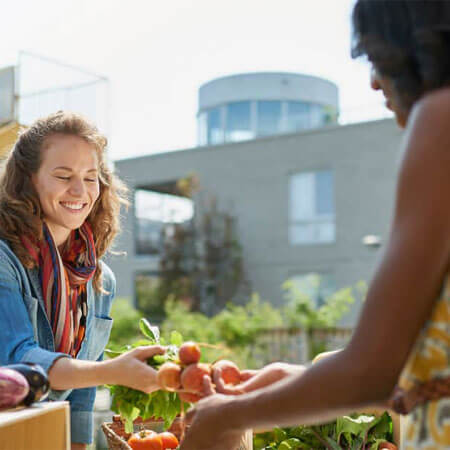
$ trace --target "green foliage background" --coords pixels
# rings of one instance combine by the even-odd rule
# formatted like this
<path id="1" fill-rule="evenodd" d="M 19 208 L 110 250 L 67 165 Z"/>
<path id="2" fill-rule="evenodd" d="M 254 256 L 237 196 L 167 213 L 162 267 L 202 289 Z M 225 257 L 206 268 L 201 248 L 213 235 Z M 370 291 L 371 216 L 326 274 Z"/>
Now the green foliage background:
<path id="1" fill-rule="evenodd" d="M 257 294 L 253 295 L 246 305 L 238 305 L 230 303 L 217 315 L 209 317 L 201 313 L 190 311 L 186 304 L 177 300 L 175 295 L 169 295 L 165 303 L 165 319 L 160 325 L 162 336 L 169 341 L 171 331 L 175 330 L 181 333 L 185 339 L 202 343 L 202 360 L 210 362 L 220 358 L 233 359 L 241 368 L 257 368 L 258 364 L 254 357 L 256 351 L 262 352 L 266 351 L 258 341 L 258 336 L 274 328 L 296 329 L 300 328 L 307 332 L 310 337 L 309 359 L 327 349 L 324 343 L 313 339 L 313 331 L 319 329 L 329 329 L 335 327 L 357 298 L 364 298 L 366 291 L 366 284 L 361 282 L 354 286 L 339 290 L 326 297 L 321 305 L 316 306 L 311 297 L 298 289 L 293 283 L 288 281 L 283 285 L 286 300 L 284 306 L 278 308 L 267 302 L 261 300 Z M 127 299 L 118 299 L 114 302 L 111 315 L 114 321 L 109 348 L 116 349 L 139 338 L 138 321 L 144 315 L 132 307 Z M 152 322 L 152 317 L 147 318 Z"/>

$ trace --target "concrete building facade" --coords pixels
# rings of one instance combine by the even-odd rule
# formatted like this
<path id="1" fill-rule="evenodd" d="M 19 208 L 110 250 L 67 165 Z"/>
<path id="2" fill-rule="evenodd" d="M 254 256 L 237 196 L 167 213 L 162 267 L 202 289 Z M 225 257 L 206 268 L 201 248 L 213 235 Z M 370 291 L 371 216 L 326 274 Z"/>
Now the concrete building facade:
<path id="1" fill-rule="evenodd" d="M 401 133 L 392 119 L 343 126 L 333 125 L 298 133 L 253 139 L 248 141 L 196 148 L 116 161 L 116 170 L 134 192 L 141 187 L 173 182 L 192 173 L 197 175 L 203 188 L 217 197 L 220 206 L 237 217 L 238 236 L 243 249 L 244 265 L 253 290 L 276 305 L 281 304 L 283 296 L 281 285 L 287 279 L 315 273 L 331 279 L 335 288 L 347 286 L 362 280 L 370 280 L 381 251 L 369 248 L 362 243 L 363 236 L 374 235 L 386 241 L 394 201 L 396 173 L 398 167 Z M 145 272 L 158 273 L 158 255 L 137 255 L 135 249 L 135 204 L 124 220 L 124 229 L 117 244 L 117 249 L 125 251 L 128 255 L 111 258 L 110 263 L 117 276 L 117 295 L 134 298 L 135 275 Z M 311 216 L 302 205 L 297 209 L 298 197 L 315 190 L 317 197 L 313 206 L 317 212 Z M 344 324 L 353 325 L 359 311 L 357 304 L 345 319 Z M 316 187 L 311 190 L 311 179 Z"/>

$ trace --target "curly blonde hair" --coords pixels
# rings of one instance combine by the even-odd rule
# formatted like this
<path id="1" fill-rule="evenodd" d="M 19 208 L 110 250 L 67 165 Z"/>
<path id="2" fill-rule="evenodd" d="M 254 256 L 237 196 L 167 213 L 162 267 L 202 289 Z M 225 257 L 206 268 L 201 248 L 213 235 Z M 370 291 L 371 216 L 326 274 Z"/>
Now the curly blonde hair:
<path id="1" fill-rule="evenodd" d="M 94 125 L 80 115 L 74 113 L 60 111 L 35 121 L 29 128 L 22 130 L 10 154 L 2 164 L 0 178 L 0 238 L 7 240 L 15 254 L 26 268 L 33 268 L 37 265 L 21 242 L 21 236 L 26 235 L 36 236 L 38 240 L 43 239 L 43 213 L 38 196 L 31 181 L 32 175 L 38 172 L 42 161 L 42 150 L 47 139 L 54 134 L 74 135 L 83 139 L 94 147 L 98 155 L 100 194 L 87 219 L 92 228 L 97 256 L 99 260 L 111 247 L 116 236 L 120 230 L 120 215 L 121 205 L 128 206 L 127 189 L 125 185 L 108 167 L 105 156 L 107 140 Z M 99 292 L 103 291 L 101 265 L 98 265 L 93 281 L 94 288 Z"/>

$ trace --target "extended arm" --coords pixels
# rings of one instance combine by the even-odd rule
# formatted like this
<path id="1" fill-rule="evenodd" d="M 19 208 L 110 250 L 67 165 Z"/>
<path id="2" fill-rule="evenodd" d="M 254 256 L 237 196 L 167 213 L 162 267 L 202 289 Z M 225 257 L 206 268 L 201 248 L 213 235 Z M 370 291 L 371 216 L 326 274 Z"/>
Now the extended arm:
<path id="1" fill-rule="evenodd" d="M 52 388 L 58 390 L 82 388 L 107 384 L 118 384 L 123 385 L 146 392 L 151 392 L 159 389 L 156 378 L 157 372 L 146 364 L 146 360 L 154 355 L 164 353 L 164 349 L 159 346 L 152 346 L 148 347 L 138 347 L 116 358 L 102 362 L 78 360 L 69 358 L 61 358 L 56 361 L 49 372 L 49 380 Z"/>
<path id="2" fill-rule="evenodd" d="M 214 396 L 199 403 L 190 432 L 181 450 L 221 450 L 227 448 L 226 437 L 233 438 L 233 433 L 246 428 L 264 428 L 276 425 L 309 424 L 331 420 L 337 416 L 386 400 L 395 385 L 419 332 L 430 313 L 448 269 L 450 249 L 450 209 L 447 204 L 450 193 L 450 106 L 450 93 L 443 93 L 448 98 L 443 102 L 433 94 L 417 108 L 410 120 L 410 127 L 407 134 L 405 154 L 400 171 L 394 219 L 388 245 L 375 277 L 371 284 L 361 317 L 351 342 L 346 349 L 315 364 L 300 376 L 290 377 L 266 388 L 237 397 Z M 228 424 L 222 432 L 214 423 Z"/>

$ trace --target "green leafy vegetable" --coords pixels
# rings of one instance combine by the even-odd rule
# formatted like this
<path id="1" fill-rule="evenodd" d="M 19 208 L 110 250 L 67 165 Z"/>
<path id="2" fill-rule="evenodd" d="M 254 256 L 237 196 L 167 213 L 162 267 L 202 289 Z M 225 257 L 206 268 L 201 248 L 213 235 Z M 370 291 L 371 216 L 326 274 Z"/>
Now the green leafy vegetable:
<path id="1" fill-rule="evenodd" d="M 133 432 L 133 421 L 140 416 L 144 421 L 151 418 L 163 419 L 165 428 L 169 428 L 176 416 L 179 415 L 182 409 L 182 403 L 177 393 L 159 390 L 148 394 L 125 386 L 117 385 L 109 385 L 108 388 L 112 396 L 112 404 L 111 409 L 120 415 L 125 421 L 125 431 L 129 433 Z M 141 339 L 130 345 L 123 346 L 119 351 L 105 350 L 106 354 L 112 358 L 116 357 L 125 352 L 136 347 L 160 344 L 165 346 L 165 341 L 161 339 L 158 327 L 152 325 L 145 319 L 140 319 L 139 328 L 146 339 Z M 175 331 L 171 333 L 170 341 L 170 345 L 166 346 L 166 352 L 162 355 L 155 355 L 146 362 L 157 370 L 164 363 L 168 361 L 178 361 L 178 348 L 183 342 L 183 338 L 181 334 Z M 185 404 L 186 410 L 189 404 Z"/>
<path id="2" fill-rule="evenodd" d="M 393 432 L 391 417 L 386 413 L 378 417 L 371 415 L 355 415 L 339 417 L 336 421 L 326 424 L 311 426 L 301 426 L 286 428 L 276 428 L 270 432 L 258 434 L 254 437 L 254 450 L 325 450 L 377 450 L 382 442 L 392 442 Z"/>
<path id="3" fill-rule="evenodd" d="M 143 318 L 141 318 L 139 322 L 139 327 L 142 333 L 149 339 L 156 344 L 160 342 L 160 335 L 159 328 L 155 326 L 151 326 L 147 319 Z"/>

